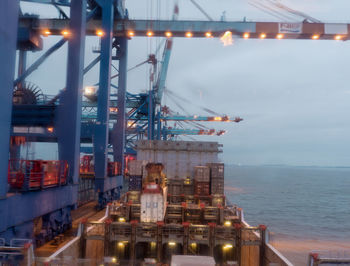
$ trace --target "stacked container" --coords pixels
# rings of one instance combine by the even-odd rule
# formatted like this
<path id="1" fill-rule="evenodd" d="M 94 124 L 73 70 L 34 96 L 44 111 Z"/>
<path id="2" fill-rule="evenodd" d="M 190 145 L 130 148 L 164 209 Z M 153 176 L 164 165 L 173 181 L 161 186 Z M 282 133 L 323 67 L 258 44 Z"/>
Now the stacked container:
<path id="1" fill-rule="evenodd" d="M 210 194 L 210 188 L 209 184 L 210 180 L 210 171 L 209 167 L 205 166 L 195 166 L 194 169 L 194 193 L 195 195 L 206 196 Z"/>
<path id="2" fill-rule="evenodd" d="M 130 176 L 129 179 L 129 191 L 141 191 L 142 187 L 142 176 Z"/>
<path id="3" fill-rule="evenodd" d="M 189 178 L 186 178 L 184 181 L 183 190 L 183 194 L 187 196 L 189 195 L 193 195 L 194 193 L 194 187 L 193 180 Z"/>
<path id="4" fill-rule="evenodd" d="M 133 161 L 129 161 L 128 165 L 129 183 L 129 191 L 141 191 L 142 187 L 142 180 L 143 168 L 145 164 L 145 161 L 135 160 L 131 160 Z"/>
<path id="5" fill-rule="evenodd" d="M 175 179 L 169 179 L 168 182 L 168 194 L 177 196 L 183 194 L 184 194 L 183 187 L 184 189 L 184 185 L 183 180 Z"/>
<path id="6" fill-rule="evenodd" d="M 224 193 L 224 164 L 222 163 L 211 163 L 206 165 L 210 168 L 210 176 L 211 190 L 211 194 L 216 194 L 223 195 Z"/>

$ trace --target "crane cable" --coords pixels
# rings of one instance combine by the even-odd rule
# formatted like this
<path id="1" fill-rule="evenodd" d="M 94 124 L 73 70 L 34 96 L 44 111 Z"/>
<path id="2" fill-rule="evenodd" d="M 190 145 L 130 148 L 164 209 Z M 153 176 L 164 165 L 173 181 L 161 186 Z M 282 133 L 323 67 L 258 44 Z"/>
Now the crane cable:
<path id="1" fill-rule="evenodd" d="M 194 0 L 190 0 L 190 1 L 203 15 L 204 13 L 204 17 L 205 15 L 209 21 L 214 21 L 206 11 Z"/>
<path id="2" fill-rule="evenodd" d="M 165 89 L 167 90 L 164 90 L 167 95 L 173 100 L 175 100 L 171 97 L 175 97 L 185 102 L 189 103 L 193 105 L 193 104 L 194 103 L 189 100 L 178 95 L 172 91 Z M 222 115 L 208 108 L 198 105 L 196 105 L 197 107 L 210 114 L 220 116 Z"/>

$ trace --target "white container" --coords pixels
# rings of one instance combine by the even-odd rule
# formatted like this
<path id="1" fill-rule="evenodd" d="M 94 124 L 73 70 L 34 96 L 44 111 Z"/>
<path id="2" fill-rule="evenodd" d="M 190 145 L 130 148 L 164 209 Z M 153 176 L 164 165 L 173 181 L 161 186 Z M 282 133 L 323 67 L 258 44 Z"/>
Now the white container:
<path id="1" fill-rule="evenodd" d="M 166 208 L 166 201 L 165 197 L 164 193 L 143 193 L 141 196 L 141 211 L 140 218 L 141 222 L 148 222 L 146 223 L 152 222 L 163 221 L 164 219 L 165 212 Z"/>
<path id="2" fill-rule="evenodd" d="M 129 160 L 128 167 L 129 175 L 134 176 L 141 176 L 143 171 L 143 166 L 146 165 L 146 161 L 142 160 L 131 160 L 130 162 Z"/>
<path id="3" fill-rule="evenodd" d="M 207 256 L 200 256 L 182 255 L 172 255 L 171 262 L 171 266 L 215 266 L 215 261 L 213 257 Z"/>
<path id="4" fill-rule="evenodd" d="M 221 151 L 220 146 L 217 142 L 204 142 L 182 141 L 148 141 L 142 140 L 136 142 L 137 156 L 137 160 L 145 160 L 149 162 L 162 163 L 165 167 L 164 172 L 168 178 L 177 179 L 183 179 L 189 177 L 194 178 L 194 167 L 198 165 L 205 165 L 208 163 L 213 163 L 218 162 L 218 155 Z"/>

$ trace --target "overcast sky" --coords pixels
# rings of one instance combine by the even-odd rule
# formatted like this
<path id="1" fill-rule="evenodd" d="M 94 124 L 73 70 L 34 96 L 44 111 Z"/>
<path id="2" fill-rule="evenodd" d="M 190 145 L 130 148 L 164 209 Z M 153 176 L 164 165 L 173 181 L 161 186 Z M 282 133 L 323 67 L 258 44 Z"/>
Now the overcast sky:
<path id="1" fill-rule="evenodd" d="M 193 101 L 196 106 L 200 105 L 224 114 L 243 117 L 244 121 L 238 124 L 218 123 L 207 126 L 228 130 L 227 134 L 221 137 L 197 137 L 198 140 L 218 141 L 224 144 L 224 153 L 223 160 L 227 163 L 254 164 L 278 164 L 332 166 L 350 166 L 350 119 L 349 115 L 350 97 L 349 80 L 350 42 L 285 40 L 249 40 L 235 39 L 233 46 L 224 47 L 218 39 L 175 39 L 166 85 L 167 89 Z M 253 7 L 245 0 L 196 0 L 213 18 L 219 20 L 225 10 L 227 20 L 241 20 L 245 18 L 254 21 L 277 21 L 279 20 Z M 296 0 L 290 1 L 280 0 L 284 4 L 308 14 L 324 22 L 349 22 L 350 1 L 345 0 Z M 44 63 L 28 80 L 38 84 L 46 94 L 54 94 L 65 85 L 66 47 L 63 47 Z M 127 0 L 126 4 L 131 18 L 171 18 L 173 2 L 161 0 Z M 129 68 L 144 61 L 161 40 L 136 37 L 129 42 Z M 148 65 L 128 73 L 128 90 L 132 92 L 145 91 L 148 87 Z M 187 0 L 181 0 L 180 5 L 180 19 L 197 19 L 206 20 L 204 16 Z M 25 2 L 22 6 L 24 12 L 34 13 L 40 10 L 42 18 L 56 15 L 55 10 L 45 7 L 38 9 Z M 96 56 L 92 52 L 92 47 L 98 45 L 98 38 L 89 36 L 86 43 L 86 65 Z M 85 76 L 84 84 L 89 85 L 98 82 L 98 67 Z M 192 114 L 205 114 L 205 112 L 184 102 L 183 106 Z M 44 49 L 51 46 L 58 38 L 51 37 L 45 38 Z M 164 97 L 164 102 L 175 110 L 180 111 L 172 102 L 169 97 Z M 29 62 L 33 61 L 41 53 L 29 54 Z"/>

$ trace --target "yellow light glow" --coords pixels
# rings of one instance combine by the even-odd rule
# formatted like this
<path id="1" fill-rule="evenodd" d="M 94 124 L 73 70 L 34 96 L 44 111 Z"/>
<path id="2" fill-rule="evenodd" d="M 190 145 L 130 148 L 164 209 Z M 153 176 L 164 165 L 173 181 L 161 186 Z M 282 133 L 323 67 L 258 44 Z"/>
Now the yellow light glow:
<path id="1" fill-rule="evenodd" d="M 86 86 L 84 90 L 84 94 L 87 95 L 91 95 L 95 94 L 95 88 L 90 86 Z"/>
<path id="2" fill-rule="evenodd" d="M 224 249 L 228 249 L 233 248 L 233 245 L 231 244 L 227 244 L 223 246 Z"/>
<path id="3" fill-rule="evenodd" d="M 175 246 L 177 244 L 174 242 L 169 242 L 168 245 L 171 246 Z"/>
<path id="4" fill-rule="evenodd" d="M 248 33 L 244 33 L 243 36 L 244 39 L 248 39 L 250 36 L 250 34 Z"/>
<path id="5" fill-rule="evenodd" d="M 228 46 L 233 44 L 232 32 L 228 31 L 226 31 L 221 37 L 220 39 L 224 46 Z"/>
<path id="6" fill-rule="evenodd" d="M 195 243 L 191 243 L 191 247 L 194 248 L 198 247 L 197 246 L 197 244 Z"/>
<path id="7" fill-rule="evenodd" d="M 104 36 L 104 32 L 101 30 L 97 30 L 96 33 L 96 35 L 100 37 Z"/>
<path id="8" fill-rule="evenodd" d="M 44 30 L 43 33 L 45 36 L 51 35 L 51 31 L 47 29 L 48 30 Z"/>
<path id="9" fill-rule="evenodd" d="M 340 40 L 344 37 L 340 35 L 336 35 L 334 38 L 336 39 L 334 40 Z"/>
<path id="10" fill-rule="evenodd" d="M 207 32 L 206 31 L 205 36 L 208 38 L 212 37 L 212 33 L 211 32 Z"/>
<path id="11" fill-rule="evenodd" d="M 222 117 L 214 117 L 214 120 L 217 121 L 222 121 Z"/>
<path id="12" fill-rule="evenodd" d="M 121 217 L 117 220 L 120 222 L 125 222 L 126 221 L 124 217 Z"/>
<path id="13" fill-rule="evenodd" d="M 275 37 L 278 39 L 283 39 L 284 35 L 283 34 L 279 34 Z"/>
<path id="14" fill-rule="evenodd" d="M 318 35 L 314 35 L 313 34 L 312 39 L 316 40 L 319 39 L 320 36 Z"/>
<path id="15" fill-rule="evenodd" d="M 172 35 L 172 33 L 168 31 L 166 32 L 165 33 L 166 38 L 167 37 L 171 37 Z"/>
<path id="16" fill-rule="evenodd" d="M 260 39 L 265 39 L 266 38 L 266 34 L 265 33 L 261 33 L 263 34 L 260 34 Z"/>
<path id="17" fill-rule="evenodd" d="M 52 127 L 48 127 L 47 130 L 48 132 L 52 133 L 54 130 L 54 128 Z"/>
<path id="18" fill-rule="evenodd" d="M 186 37 L 191 38 L 193 36 L 192 32 L 187 32 L 185 35 Z"/>
<path id="19" fill-rule="evenodd" d="M 135 128 L 136 127 L 136 123 L 135 123 L 132 121 L 128 121 L 127 124 L 128 128 L 129 127 Z"/>
<path id="20" fill-rule="evenodd" d="M 231 226 L 232 225 L 231 221 L 225 221 L 224 225 L 227 226 Z"/>
<path id="21" fill-rule="evenodd" d="M 70 34 L 71 33 L 67 30 L 63 30 L 62 33 L 62 34 L 64 37 L 68 37 Z"/>
<path id="22" fill-rule="evenodd" d="M 153 36 L 153 32 L 152 31 L 148 31 L 147 34 L 148 38 L 149 37 Z"/>
<path id="23" fill-rule="evenodd" d="M 124 247 L 124 243 L 123 242 L 119 242 L 118 245 L 120 247 Z"/>
<path id="24" fill-rule="evenodd" d="M 136 34 L 132 31 L 128 31 L 128 36 L 132 37 L 133 36 Z"/>
<path id="25" fill-rule="evenodd" d="M 112 259 L 113 264 L 114 263 L 118 262 L 117 261 L 117 260 L 114 256 Z"/>

